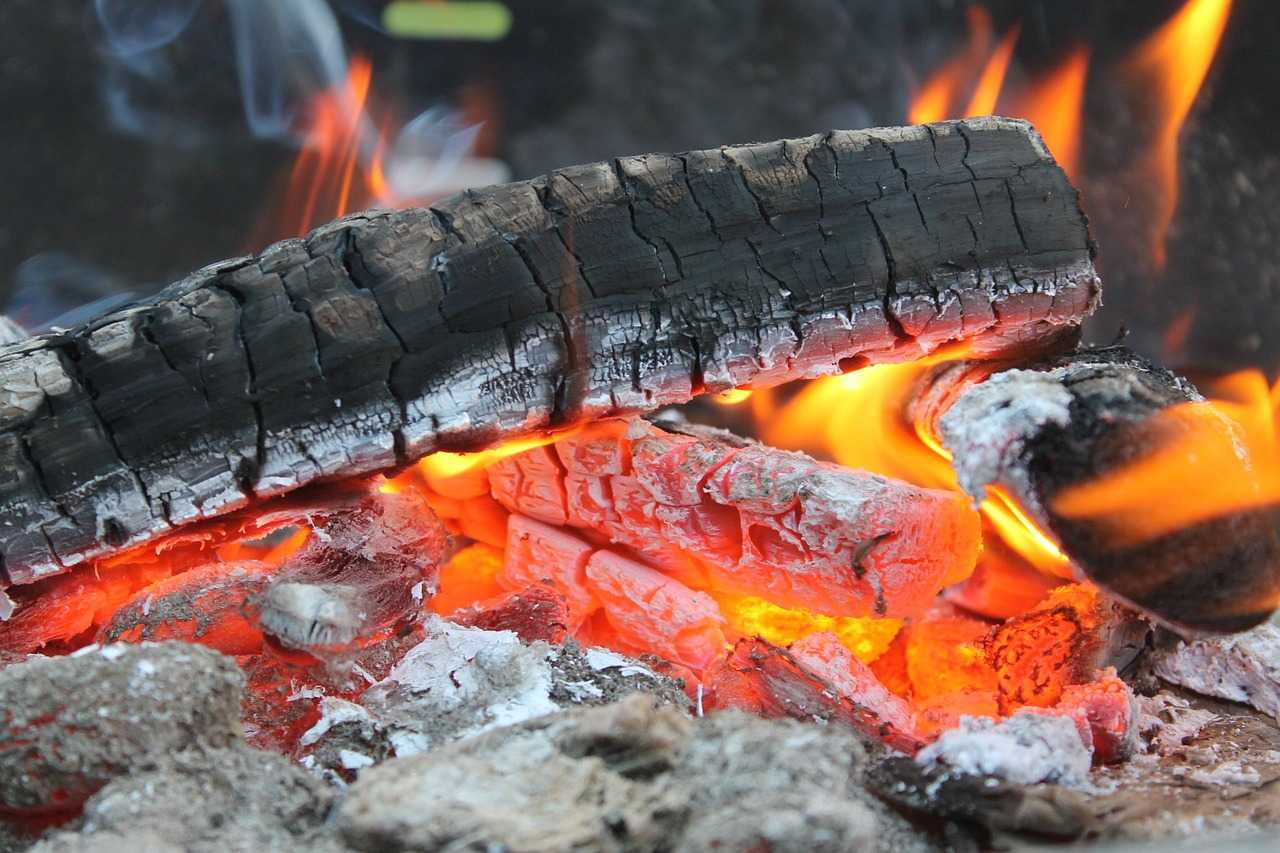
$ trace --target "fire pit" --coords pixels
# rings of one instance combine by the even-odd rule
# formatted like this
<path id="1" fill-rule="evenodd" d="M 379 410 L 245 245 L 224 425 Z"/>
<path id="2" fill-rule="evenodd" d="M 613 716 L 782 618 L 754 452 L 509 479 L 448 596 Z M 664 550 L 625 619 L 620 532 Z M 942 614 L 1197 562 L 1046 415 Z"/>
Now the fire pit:
<path id="1" fill-rule="evenodd" d="M 248 256 L 207 266 L 149 298 L 0 350 L 0 794 L 0 848 L 105 849 L 901 850 L 991 846 L 1003 835 L 1148 839 L 1271 828 L 1280 822 L 1280 628 L 1280 536 L 1273 392 L 1259 375 L 1239 374 L 1197 385 L 1122 346 L 1082 346 L 1081 325 L 1101 303 L 1096 247 L 1072 180 L 1030 122 L 995 117 L 933 122 L 922 94 L 912 124 L 686 152 L 623 157 L 464 192 L 425 206 L 352 214 Z"/>

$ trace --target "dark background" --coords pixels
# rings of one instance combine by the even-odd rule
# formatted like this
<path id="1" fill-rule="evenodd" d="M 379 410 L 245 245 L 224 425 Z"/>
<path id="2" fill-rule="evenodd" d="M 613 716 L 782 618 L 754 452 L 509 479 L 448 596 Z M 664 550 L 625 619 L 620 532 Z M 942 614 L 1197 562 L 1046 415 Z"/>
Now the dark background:
<path id="1" fill-rule="evenodd" d="M 658 0 L 642 2 L 508 0 L 515 23 L 499 43 L 398 41 L 364 23 L 380 2 L 334 1 L 347 49 L 372 57 L 375 92 L 410 115 L 436 104 L 484 105 L 483 149 L 521 178 L 573 163 L 652 150 L 677 150 L 808 134 L 832 128 L 902 123 L 913 87 L 965 40 L 965 3 L 958 0 Z M 225 0 L 204 0 L 190 26 L 161 50 L 166 74 L 143 81 L 121 69 L 90 0 L 8 0 L 0 6 L 0 140 L 0 296 L 32 323 L 112 289 L 144 293 L 211 261 L 261 247 L 263 213 L 278 203 L 282 179 L 298 152 L 288 140 L 257 138 L 246 125 Z M 1144 93 L 1125 90 L 1116 68 L 1137 43 L 1178 9 L 1181 0 L 987 2 L 999 32 L 1020 19 L 1023 28 L 1010 78 L 1032 75 L 1081 42 L 1092 48 L 1081 184 L 1100 247 L 1106 306 L 1088 329 L 1094 340 L 1111 340 L 1125 327 L 1132 345 L 1181 368 L 1280 367 L 1280 154 L 1276 143 L 1280 126 L 1280 6 L 1271 0 L 1236 0 L 1218 56 L 1182 136 L 1181 198 L 1164 271 L 1155 270 L 1138 235 L 1149 212 L 1131 165 L 1151 136 L 1141 117 Z"/>

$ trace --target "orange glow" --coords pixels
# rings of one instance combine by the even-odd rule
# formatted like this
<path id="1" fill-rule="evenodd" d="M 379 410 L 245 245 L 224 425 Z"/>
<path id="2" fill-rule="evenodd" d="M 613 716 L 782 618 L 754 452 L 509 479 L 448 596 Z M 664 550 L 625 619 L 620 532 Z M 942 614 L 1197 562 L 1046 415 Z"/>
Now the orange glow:
<path id="1" fill-rule="evenodd" d="M 486 467 L 501 459 L 552 443 L 574 433 L 577 429 L 552 433 L 541 433 L 504 442 L 498 446 L 481 451 L 460 453 L 444 451 L 433 453 L 420 460 L 418 466 L 429 483 L 451 479 L 479 467 Z"/>
<path id="2" fill-rule="evenodd" d="M 933 365 L 963 357 L 963 350 L 951 349 L 915 362 L 869 366 L 841 376 L 813 380 L 769 420 L 762 423 L 762 439 L 772 446 L 808 452 L 846 465 L 901 479 L 923 487 L 959 490 L 947 450 L 920 425 L 910 423 L 906 415 L 916 384 Z M 994 487 L 978 509 L 1009 547 L 1041 571 L 1057 576 L 1072 577 L 1069 561 L 1052 538 L 1030 519 L 1009 495 Z"/>
<path id="3" fill-rule="evenodd" d="M 1145 170 L 1156 184 L 1156 208 L 1149 224 L 1149 236 L 1152 255 L 1158 268 L 1162 268 L 1166 260 L 1165 239 L 1177 205 L 1179 188 L 1178 161 L 1178 139 L 1182 128 L 1211 65 L 1231 8 L 1231 0 L 1188 0 L 1177 13 L 1134 52 L 1129 67 L 1131 81 L 1156 110 L 1156 135 Z"/>
<path id="4" fill-rule="evenodd" d="M 350 62 L 347 78 L 342 85 L 323 92 L 312 101 L 302 149 L 294 164 L 284 196 L 283 208 L 290 233 L 301 236 L 320 223 L 387 198 L 389 191 L 382 169 L 381 158 L 385 145 L 385 134 L 379 134 L 370 121 L 366 108 L 372 75 L 372 65 L 365 57 L 353 56 Z"/>
<path id="5" fill-rule="evenodd" d="M 1021 23 L 1014 24 L 991 50 L 992 24 L 989 14 L 980 6 L 969 8 L 969 38 L 964 49 L 930 76 L 917 92 L 908 109 L 907 120 L 912 123 L 924 123 L 956 118 L 999 114 L 1028 119 L 1035 125 L 1059 163 L 1073 177 L 1078 174 L 1083 102 L 1089 60 L 1088 51 L 1083 47 L 1073 50 L 1051 71 L 1011 92 L 1005 92 L 1005 84 L 1021 29 Z"/>
<path id="6" fill-rule="evenodd" d="M 870 617 L 834 617 L 779 606 L 761 598 L 750 597 L 733 600 L 720 600 L 721 610 L 730 628 L 743 636 L 761 638 L 776 646 L 785 647 L 811 634 L 825 632 L 833 634 L 845 648 L 864 663 L 871 663 L 880 657 L 889 647 L 902 625 L 902 620 Z"/>
<path id="7" fill-rule="evenodd" d="M 1065 60 L 1041 78 L 1034 81 L 1014 99 L 1008 110 L 1008 114 L 1025 118 L 1036 126 L 1056 160 L 1072 178 L 1079 177 L 1082 114 L 1090 52 L 1082 46 L 1069 53 Z"/>
<path id="8" fill-rule="evenodd" d="M 744 402 L 751 398 L 753 392 L 748 389 L 739 389 L 735 388 L 711 396 L 711 400 L 718 404 L 726 406 L 733 406 Z"/>
<path id="9" fill-rule="evenodd" d="M 934 122 L 954 117 L 952 113 L 962 92 L 982 66 L 988 52 L 993 32 L 993 27 L 990 15 L 984 7 L 975 5 L 967 8 L 968 40 L 963 51 L 927 78 L 915 95 L 908 111 L 908 122 L 915 124 Z"/>
<path id="10" fill-rule="evenodd" d="M 997 532 L 1006 545 L 1042 572 L 1068 579 L 1073 578 L 1070 560 L 1057 543 L 1034 523 L 1011 496 L 998 486 L 991 485 L 987 487 L 988 498 L 981 503 L 981 511 Z"/>
<path id="11" fill-rule="evenodd" d="M 963 113 L 965 117 L 989 115 L 994 112 L 1020 31 L 1020 25 L 1016 25 L 1007 32 L 989 58 L 982 71 L 970 100 Z"/>
<path id="12" fill-rule="evenodd" d="M 1253 370 L 1237 372 L 1209 385 L 1210 400 L 1173 406 L 1150 418 L 1144 426 L 1156 448 L 1151 454 L 1096 480 L 1062 491 L 1053 502 L 1054 511 L 1066 518 L 1088 520 L 1111 534 L 1118 546 L 1137 544 L 1195 523 L 1280 501 L 1280 442 L 1276 418 L 1280 387 L 1270 387 L 1261 372 Z"/>

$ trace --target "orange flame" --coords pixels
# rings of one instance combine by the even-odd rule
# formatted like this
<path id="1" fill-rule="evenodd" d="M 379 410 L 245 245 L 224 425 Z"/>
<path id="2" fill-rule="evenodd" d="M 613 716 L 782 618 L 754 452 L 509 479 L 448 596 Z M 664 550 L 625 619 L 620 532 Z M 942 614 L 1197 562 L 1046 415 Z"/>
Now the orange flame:
<path id="1" fill-rule="evenodd" d="M 372 75 L 372 65 L 366 58 L 354 55 L 349 64 L 348 75 L 343 84 L 324 91 L 312 103 L 302 151 L 293 166 L 284 198 L 284 209 L 291 217 L 290 232 L 300 236 L 322 222 L 389 198 L 389 188 L 382 170 L 382 158 L 387 136 L 375 129 L 366 110 Z"/>
<path id="2" fill-rule="evenodd" d="M 945 64 L 925 81 L 916 94 L 908 111 L 908 122 L 915 124 L 940 121 L 950 117 L 959 94 L 981 67 L 988 52 L 993 31 L 991 16 L 983 6 L 974 5 L 967 8 L 968 39 L 965 49 L 957 56 Z"/>
<path id="3" fill-rule="evenodd" d="M 908 109 L 908 122 L 925 123 L 954 118 L 1000 114 L 1025 118 L 1033 122 L 1062 167 L 1074 176 L 1078 166 L 1084 92 L 1088 66 L 1088 51 L 1082 48 L 1074 50 L 1056 67 L 1042 77 L 1011 93 L 1005 93 L 1004 86 L 1021 30 L 1021 23 L 1014 24 L 991 50 L 992 24 L 990 16 L 980 5 L 968 9 L 969 38 L 963 50 L 929 77 L 917 92 Z M 965 92 L 970 92 L 967 101 L 962 99 Z"/>
<path id="4" fill-rule="evenodd" d="M 1067 518 L 1086 519 L 1111 533 L 1117 545 L 1138 544 L 1184 527 L 1229 513 L 1280 502 L 1280 431 L 1277 424 L 1277 405 L 1280 401 L 1280 382 L 1273 388 L 1258 370 L 1234 373 L 1212 384 L 1210 401 L 1181 404 L 1158 413 L 1145 424 L 1152 434 L 1164 439 L 1153 453 L 1104 477 L 1063 491 L 1054 502 L 1054 511 Z"/>
<path id="5" fill-rule="evenodd" d="M 770 420 L 762 422 L 762 439 L 772 446 L 803 450 L 853 468 L 859 468 L 931 488 L 958 489 L 949 455 L 936 438 L 918 425 L 910 423 L 906 413 L 916 383 L 932 365 L 962 357 L 963 351 L 949 350 L 912 363 L 874 365 L 840 376 L 811 381 Z M 1050 536 L 1038 527 L 1006 493 L 994 488 L 978 508 L 991 527 L 1015 552 L 1044 573 L 1071 578 L 1070 561 Z"/>
<path id="6" fill-rule="evenodd" d="M 1009 114 L 1028 119 L 1036 126 L 1055 158 L 1067 173 L 1074 178 L 1079 177 L 1082 114 L 1089 59 L 1088 48 L 1078 47 L 1070 52 L 1060 64 L 1041 78 L 1033 82 L 1014 99 L 1008 110 Z"/>
<path id="7" fill-rule="evenodd" d="M 996 107 L 1020 32 L 1021 27 L 1018 23 L 1007 32 L 991 55 L 982 71 L 970 100 L 964 111 L 965 116 L 979 116 L 992 114 Z"/>
<path id="8" fill-rule="evenodd" d="M 1158 268 L 1162 268 L 1166 260 L 1165 238 L 1177 205 L 1179 188 L 1178 165 L 1178 143 L 1179 135 L 1208 71 L 1222 36 L 1231 6 L 1231 0 L 1188 0 L 1180 10 L 1136 50 L 1131 60 L 1130 70 L 1134 84 L 1145 93 L 1150 93 L 1158 118 L 1155 142 L 1145 169 L 1157 183 L 1157 206 L 1150 223 L 1151 252 Z"/>

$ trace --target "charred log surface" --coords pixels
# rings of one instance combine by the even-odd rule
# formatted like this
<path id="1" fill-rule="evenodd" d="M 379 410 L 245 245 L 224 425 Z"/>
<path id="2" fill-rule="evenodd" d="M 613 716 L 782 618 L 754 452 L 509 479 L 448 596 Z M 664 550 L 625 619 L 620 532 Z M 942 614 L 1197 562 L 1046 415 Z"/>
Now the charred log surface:
<path id="1" fill-rule="evenodd" d="M 1000 118 L 932 126 L 848 132 L 676 155 L 646 155 L 559 170 L 541 179 L 466 192 L 430 208 L 358 214 L 248 257 L 211 265 L 147 300 L 66 333 L 41 337 L 0 350 L 0 453 L 7 476 L 0 486 L 0 549 L 9 581 L 28 582 L 101 553 L 314 481 L 390 468 L 439 449 L 471 449 L 518 434 L 600 416 L 643 411 L 734 386 L 768 384 L 926 352 L 950 340 L 970 340 L 979 353 L 1062 339 L 1093 309 L 1099 292 L 1089 237 L 1075 192 L 1029 125 Z"/>
<path id="2" fill-rule="evenodd" d="M 1266 620 L 1280 598 L 1280 508 L 1272 506 L 1232 511 L 1138 542 L 1117 541 L 1114 522 L 1107 519 L 1069 518 L 1055 510 L 1055 499 L 1069 488 L 1095 480 L 1160 450 L 1171 437 L 1153 416 L 1175 405 L 1203 399 L 1188 382 L 1119 347 L 1079 352 L 1024 370 L 1006 370 L 988 378 L 990 365 L 955 364 L 936 371 L 918 402 L 915 417 L 935 425 L 952 456 L 961 486 L 978 497 L 992 484 L 1008 490 L 1054 535 L 1082 574 L 1135 607 L 1181 631 L 1240 631 Z M 1194 500 L 1194 495 L 1169 494 L 1168 501 Z M 1224 419 L 1222 427 L 1229 441 L 1231 426 Z"/>

